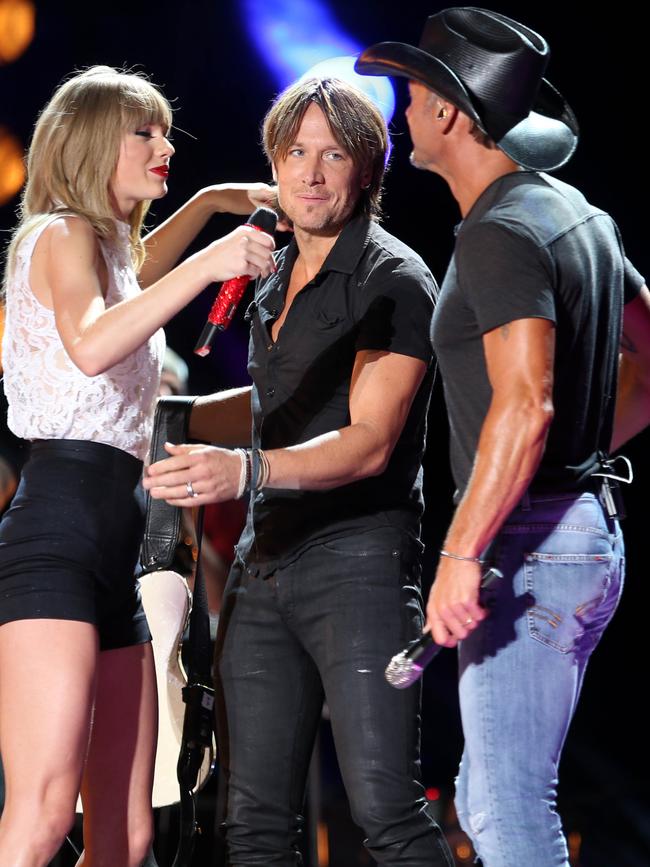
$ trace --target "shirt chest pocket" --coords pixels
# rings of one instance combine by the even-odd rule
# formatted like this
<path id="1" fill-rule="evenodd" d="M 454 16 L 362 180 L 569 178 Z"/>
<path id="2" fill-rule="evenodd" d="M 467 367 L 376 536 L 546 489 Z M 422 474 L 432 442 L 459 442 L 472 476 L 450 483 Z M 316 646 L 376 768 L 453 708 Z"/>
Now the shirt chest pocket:
<path id="1" fill-rule="evenodd" d="M 348 319 L 345 313 L 328 310 L 323 307 L 314 311 L 313 322 L 314 329 L 318 331 L 327 331 L 335 329 L 340 330 L 343 325 Z M 352 323 L 348 323 L 350 327 Z"/>
<path id="2" fill-rule="evenodd" d="M 298 354 L 304 359 L 306 363 L 326 360 L 329 365 L 337 368 L 342 360 L 349 365 L 353 357 L 356 331 L 356 325 L 346 312 L 315 306 L 307 320 L 303 320 L 299 328 L 291 336 L 291 344 L 294 345 L 294 339 Z"/>

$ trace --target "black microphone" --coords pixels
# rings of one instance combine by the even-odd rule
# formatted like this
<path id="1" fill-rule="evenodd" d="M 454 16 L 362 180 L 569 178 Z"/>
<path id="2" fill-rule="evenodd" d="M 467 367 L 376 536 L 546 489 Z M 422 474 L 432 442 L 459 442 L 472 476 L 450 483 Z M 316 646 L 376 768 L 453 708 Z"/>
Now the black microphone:
<path id="1" fill-rule="evenodd" d="M 223 282 L 211 309 L 206 323 L 194 350 L 195 354 L 205 358 L 210 352 L 212 342 L 217 332 L 224 331 L 231 322 L 237 307 L 251 278 L 249 275 L 241 275 Z M 245 224 L 272 236 L 277 223 L 277 214 L 269 208 L 259 207 L 249 218 Z"/>
<path id="2" fill-rule="evenodd" d="M 422 674 L 424 669 L 439 652 L 443 648 L 433 640 L 431 633 L 427 632 L 413 644 L 392 657 L 385 671 L 385 678 L 390 685 L 398 689 L 405 689 L 414 683 Z M 480 586 L 482 590 L 487 589 L 492 584 L 494 580 L 502 578 L 503 574 L 497 568 L 491 568 L 483 575 Z"/>

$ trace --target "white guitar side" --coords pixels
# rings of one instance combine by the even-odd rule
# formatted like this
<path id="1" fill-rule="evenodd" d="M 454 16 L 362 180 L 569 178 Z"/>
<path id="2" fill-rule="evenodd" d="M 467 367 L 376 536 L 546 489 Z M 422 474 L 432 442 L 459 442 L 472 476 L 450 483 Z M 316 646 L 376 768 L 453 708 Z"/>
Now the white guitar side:
<path id="1" fill-rule="evenodd" d="M 180 750 L 185 706 L 182 699 L 182 690 L 188 681 L 180 659 L 181 640 L 191 608 L 191 594 L 185 579 L 174 571 L 159 571 L 146 574 L 139 579 L 142 599 L 152 637 L 152 644 L 155 663 L 159 710 L 159 724 L 152 800 L 154 808 L 177 804 L 180 798 L 176 767 Z M 196 790 L 205 785 L 212 771 L 216 755 L 215 743 L 211 749 L 206 751 L 203 763 L 199 772 Z M 81 798 L 77 803 L 77 812 L 82 813 Z"/>

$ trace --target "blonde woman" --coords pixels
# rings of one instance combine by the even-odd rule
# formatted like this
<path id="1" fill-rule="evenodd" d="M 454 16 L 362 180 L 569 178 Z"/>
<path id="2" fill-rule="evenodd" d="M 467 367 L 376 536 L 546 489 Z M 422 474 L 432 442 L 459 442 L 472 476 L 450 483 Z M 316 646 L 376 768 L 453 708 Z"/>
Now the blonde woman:
<path id="1" fill-rule="evenodd" d="M 204 190 L 144 242 L 139 235 L 149 202 L 165 195 L 171 156 L 169 104 L 143 77 L 95 66 L 63 83 L 39 117 L 30 150 L 20 223 L 10 246 L 5 280 L 7 315 L 3 346 L 10 427 L 33 444 L 13 505 L 0 525 L 0 744 L 6 780 L 6 802 L 0 825 L 0 863 L 5 867 L 40 867 L 51 861 L 72 823 L 78 791 L 84 800 L 84 852 L 79 863 L 89 867 L 135 867 L 144 861 L 152 841 L 151 791 L 156 722 L 155 681 L 147 626 L 133 579 L 142 523 L 141 470 L 147 448 L 164 344 L 161 326 L 210 283 L 240 274 L 268 275 L 272 267 L 272 239 L 244 227 L 213 243 L 174 268 L 177 258 L 215 210 L 248 211 L 248 188 L 215 187 Z"/>

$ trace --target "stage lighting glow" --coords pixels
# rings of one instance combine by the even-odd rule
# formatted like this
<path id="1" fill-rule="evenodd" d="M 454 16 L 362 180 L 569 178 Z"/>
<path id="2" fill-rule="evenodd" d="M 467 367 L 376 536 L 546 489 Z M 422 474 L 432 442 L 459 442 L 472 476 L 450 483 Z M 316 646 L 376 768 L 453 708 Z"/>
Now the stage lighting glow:
<path id="1" fill-rule="evenodd" d="M 29 0 L 0 0 L 0 65 L 9 63 L 17 59 L 25 50 L 33 39 L 35 26 L 35 10 L 34 3 Z"/>
<path id="2" fill-rule="evenodd" d="M 330 57 L 357 53 L 362 49 L 342 32 L 328 8 L 318 0 L 246 0 L 242 5 L 245 12 L 245 20 L 253 40 L 259 51 L 271 68 L 279 84 L 283 88 L 295 81 L 305 70 Z"/>
<path id="3" fill-rule="evenodd" d="M 362 76 L 355 72 L 354 65 L 356 56 L 349 56 L 333 57 L 322 61 L 309 69 L 301 76 L 301 80 L 312 77 L 321 78 L 331 77 L 341 79 L 356 87 L 368 96 L 379 109 L 387 123 L 392 119 L 395 108 L 395 94 L 391 81 L 386 77 Z"/>
<path id="4" fill-rule="evenodd" d="M 19 192 L 25 180 L 25 170 L 23 149 L 18 139 L 5 127 L 0 126 L 0 206 L 6 204 Z"/>
<path id="5" fill-rule="evenodd" d="M 568 834 L 568 844 L 571 863 L 577 862 L 579 858 L 582 840 L 580 832 L 576 831 L 573 831 Z"/>
<path id="6" fill-rule="evenodd" d="M 246 24 L 256 47 L 271 69 L 279 87 L 283 88 L 303 77 L 339 77 L 355 85 L 373 100 L 388 122 L 392 116 L 395 104 L 393 85 L 388 78 L 360 76 L 353 69 L 353 63 L 363 46 L 344 33 L 326 4 L 318 0 L 245 0 L 242 4 Z"/>

